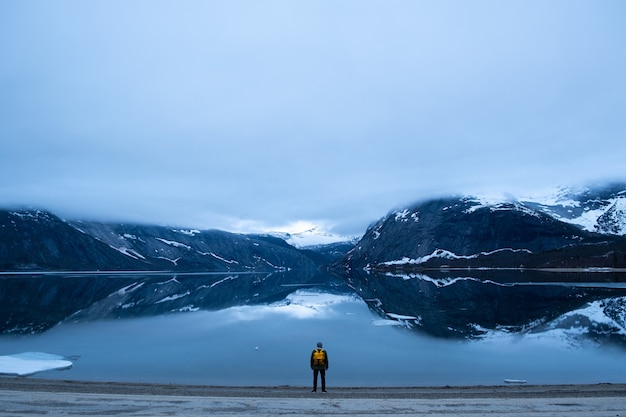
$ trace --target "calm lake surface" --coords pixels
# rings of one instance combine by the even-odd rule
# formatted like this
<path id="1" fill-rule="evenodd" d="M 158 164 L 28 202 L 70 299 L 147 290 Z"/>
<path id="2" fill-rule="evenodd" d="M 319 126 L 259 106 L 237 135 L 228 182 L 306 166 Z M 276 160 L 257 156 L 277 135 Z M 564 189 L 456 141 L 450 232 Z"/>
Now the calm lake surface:
<path id="1" fill-rule="evenodd" d="M 232 275 L 182 277 L 173 275 L 113 277 L 40 276 L 34 277 L 0 277 L 0 294 L 4 321 L 9 323 L 0 337 L 0 355 L 36 351 L 59 354 L 76 359 L 71 370 L 43 372 L 36 377 L 60 379 L 223 385 L 310 386 L 311 374 L 308 364 L 311 351 L 320 340 L 328 351 L 330 366 L 327 376 L 328 386 L 401 386 L 503 384 L 505 379 L 527 380 L 529 384 L 622 383 L 626 381 L 626 347 L 622 325 L 601 315 L 608 299 L 621 303 L 624 289 L 621 284 L 602 285 L 610 291 L 572 306 L 570 311 L 559 311 L 540 323 L 519 331 L 503 328 L 484 329 L 480 337 L 436 337 L 419 329 L 420 318 L 396 310 L 386 315 L 375 309 L 371 298 L 365 299 L 333 277 L 296 278 Z M 235 304 L 221 308 L 200 308 L 192 288 L 214 291 L 219 287 L 225 292 L 203 293 L 201 297 L 226 297 L 228 285 L 243 285 L 250 292 Z M 84 296 L 90 301 L 67 309 L 71 313 L 53 325 L 38 325 L 53 313 L 62 316 L 67 312 L 57 312 L 58 300 L 66 300 L 63 291 L 73 291 L 71 301 Z M 108 285 L 99 297 L 87 287 L 76 293 L 75 279 Z M 590 329 L 611 325 L 598 333 L 612 332 L 606 337 L 588 337 Z M 417 277 L 386 277 L 399 280 L 415 285 Z M 148 303 L 147 297 L 170 285 L 169 289 Z M 432 283 L 430 290 L 448 287 L 453 284 Z M 28 323 L 28 330 L 20 331 L 17 324 Z M 490 294 L 487 303 L 502 303 Z M 278 290 L 271 290 L 267 283 L 276 281 Z M 27 321 L 17 320 L 25 315 L 30 315 Z M 571 299 L 581 299 L 577 292 Z"/>

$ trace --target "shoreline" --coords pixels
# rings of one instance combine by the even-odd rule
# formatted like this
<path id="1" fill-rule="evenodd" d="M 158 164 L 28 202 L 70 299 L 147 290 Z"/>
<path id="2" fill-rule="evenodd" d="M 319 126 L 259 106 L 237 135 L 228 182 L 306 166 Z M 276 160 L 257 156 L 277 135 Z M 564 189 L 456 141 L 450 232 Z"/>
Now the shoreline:
<path id="1" fill-rule="evenodd" d="M 492 416 L 497 417 L 553 417 L 560 414 L 569 417 L 601 416 L 606 417 L 626 416 L 626 384 L 533 385 L 459 386 L 422 387 L 328 387 L 328 393 L 312 393 L 309 386 L 216 386 L 165 384 L 102 382 L 2 377 L 0 383 L 0 417 L 21 415 L 76 416 L 103 416 L 140 417 L 162 415 L 186 417 L 216 416 L 229 417 L 274 417 L 278 415 L 304 417 L 335 417 L 360 416 L 381 417 L 403 415 L 436 415 L 442 417 Z"/>
<path id="2" fill-rule="evenodd" d="M 348 399 L 415 399 L 514 398 L 626 397 L 626 383 L 566 384 L 544 385 L 515 384 L 495 385 L 457 386 L 375 387 L 328 387 L 329 394 L 311 394 L 310 387 L 285 385 L 281 386 L 223 386 L 122 382 L 103 382 L 4 376 L 0 378 L 0 391 L 42 392 L 55 393 L 127 395 L 162 396 L 217 397 L 260 398 L 310 398 L 314 395 Z"/>

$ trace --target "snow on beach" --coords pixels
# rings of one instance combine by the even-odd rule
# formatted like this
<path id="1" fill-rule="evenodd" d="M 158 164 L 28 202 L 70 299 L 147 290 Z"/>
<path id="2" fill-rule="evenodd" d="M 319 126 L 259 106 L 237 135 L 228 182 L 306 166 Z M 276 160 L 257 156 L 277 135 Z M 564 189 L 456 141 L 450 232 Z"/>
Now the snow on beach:
<path id="1" fill-rule="evenodd" d="M 50 370 L 65 370 L 72 367 L 73 362 L 64 357 L 59 355 L 39 352 L 27 352 L 17 354 L 0 356 L 0 375 L 28 376 L 37 373 Z"/>

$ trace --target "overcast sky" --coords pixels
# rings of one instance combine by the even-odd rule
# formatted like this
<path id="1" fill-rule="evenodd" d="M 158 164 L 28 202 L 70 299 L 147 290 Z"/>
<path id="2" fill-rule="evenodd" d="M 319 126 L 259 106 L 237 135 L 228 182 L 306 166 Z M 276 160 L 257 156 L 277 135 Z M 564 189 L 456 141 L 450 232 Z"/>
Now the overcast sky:
<path id="1" fill-rule="evenodd" d="M 251 1 L 3 0 L 0 9 L 0 206 L 27 205 L 50 210 L 64 218 L 142 222 L 243 232 L 279 229 L 298 221 L 321 224 L 337 233 L 362 234 L 368 225 L 397 206 L 441 194 L 485 192 L 527 194 L 551 186 L 626 179 L 626 2 L 621 0 L 343 1 Z"/>

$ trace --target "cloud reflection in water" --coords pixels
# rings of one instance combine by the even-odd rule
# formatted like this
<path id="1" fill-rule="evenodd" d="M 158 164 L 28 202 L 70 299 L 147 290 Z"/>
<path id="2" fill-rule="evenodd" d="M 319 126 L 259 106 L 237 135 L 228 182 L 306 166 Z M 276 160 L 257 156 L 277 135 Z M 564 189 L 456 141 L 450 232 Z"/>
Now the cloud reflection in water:
<path id="1" fill-rule="evenodd" d="M 285 300 L 280 302 L 266 305 L 256 306 L 238 306 L 225 309 L 214 313 L 222 317 L 225 322 L 249 321 L 269 319 L 273 316 L 283 316 L 295 319 L 327 319 L 339 314 L 334 307 L 346 303 L 363 303 L 355 296 L 339 295 L 321 292 L 303 290 L 299 290 L 289 295 Z"/>

